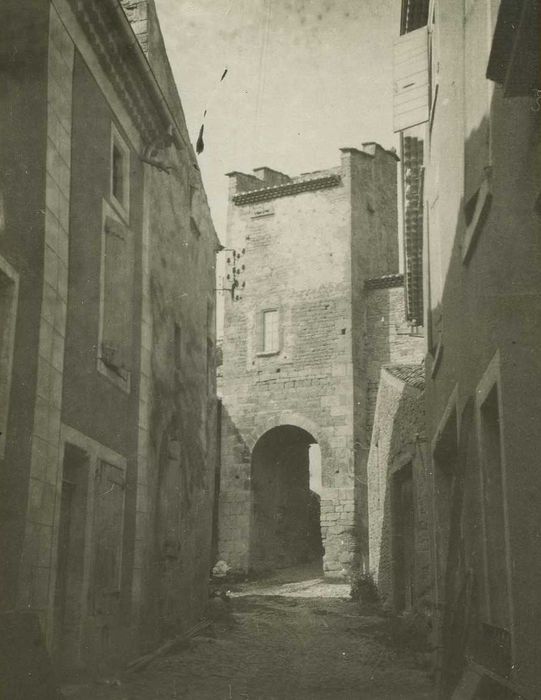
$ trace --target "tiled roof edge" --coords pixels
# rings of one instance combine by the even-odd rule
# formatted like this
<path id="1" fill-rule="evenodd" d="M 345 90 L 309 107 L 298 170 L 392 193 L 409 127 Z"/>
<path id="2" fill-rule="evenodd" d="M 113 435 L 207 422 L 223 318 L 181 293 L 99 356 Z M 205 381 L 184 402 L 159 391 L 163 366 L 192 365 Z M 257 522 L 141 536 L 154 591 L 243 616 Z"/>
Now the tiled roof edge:
<path id="1" fill-rule="evenodd" d="M 243 192 L 233 196 L 233 202 L 237 206 L 259 202 L 282 197 L 295 195 L 301 192 L 323 189 L 339 186 L 341 183 L 341 177 L 337 175 L 331 175 L 323 177 L 305 180 L 298 182 L 286 183 L 281 185 Z"/>
<path id="2" fill-rule="evenodd" d="M 366 280 L 365 284 L 365 288 L 370 289 L 390 288 L 395 287 L 400 287 L 404 285 L 404 274 L 391 274 Z"/>
<path id="3" fill-rule="evenodd" d="M 424 389 L 425 381 L 425 370 L 423 364 L 390 364 L 386 365 L 381 368 L 385 370 L 390 374 L 397 379 L 406 384 L 422 391 Z"/>

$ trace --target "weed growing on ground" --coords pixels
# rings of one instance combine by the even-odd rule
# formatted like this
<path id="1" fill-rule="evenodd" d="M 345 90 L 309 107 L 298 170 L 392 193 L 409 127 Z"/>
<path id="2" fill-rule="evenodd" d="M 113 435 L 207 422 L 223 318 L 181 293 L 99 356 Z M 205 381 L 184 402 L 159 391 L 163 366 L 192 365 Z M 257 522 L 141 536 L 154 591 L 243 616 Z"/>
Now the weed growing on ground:
<path id="1" fill-rule="evenodd" d="M 367 604 L 379 602 L 379 596 L 376 584 L 371 573 L 361 572 L 357 572 L 351 575 L 351 585 L 350 596 L 353 601 L 359 602 Z"/>

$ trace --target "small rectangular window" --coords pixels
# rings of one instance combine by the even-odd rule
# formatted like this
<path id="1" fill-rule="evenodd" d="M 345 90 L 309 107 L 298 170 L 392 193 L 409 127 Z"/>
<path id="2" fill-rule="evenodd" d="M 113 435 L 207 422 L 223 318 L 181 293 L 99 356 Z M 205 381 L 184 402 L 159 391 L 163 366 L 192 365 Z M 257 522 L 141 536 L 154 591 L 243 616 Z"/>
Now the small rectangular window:
<path id="1" fill-rule="evenodd" d="M 124 205 L 123 198 L 124 200 L 124 172 L 123 155 L 119 147 L 115 144 L 113 145 L 112 164 L 112 191 L 114 196 L 120 203 Z"/>
<path id="2" fill-rule="evenodd" d="M 268 310 L 263 312 L 263 352 L 277 352 L 279 348 L 278 315 L 278 310 Z"/>
<path id="3" fill-rule="evenodd" d="M 426 26 L 428 20 L 430 0 L 403 0 L 402 4 L 401 21 L 401 35 L 414 31 L 419 28 Z"/>

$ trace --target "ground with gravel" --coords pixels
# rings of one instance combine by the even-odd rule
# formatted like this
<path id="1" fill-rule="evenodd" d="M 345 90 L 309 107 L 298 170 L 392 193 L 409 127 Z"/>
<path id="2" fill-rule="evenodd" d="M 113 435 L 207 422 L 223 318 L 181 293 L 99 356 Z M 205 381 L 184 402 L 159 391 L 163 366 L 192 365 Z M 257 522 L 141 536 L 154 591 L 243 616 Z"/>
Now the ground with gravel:
<path id="1" fill-rule="evenodd" d="M 179 699 L 202 700 L 421 700 L 435 698 L 428 674 L 421 667 L 424 656 L 396 636 L 396 621 L 380 612 L 376 606 L 363 606 L 349 599 L 349 585 L 327 582 L 320 578 L 286 581 L 287 574 L 271 579 L 234 585 L 224 583 L 217 589 L 224 595 L 213 598 L 209 607 L 210 626 L 184 648 L 157 660 L 141 672 L 122 676 L 117 680 L 64 688 L 65 695 L 76 700 L 167 700 Z"/>

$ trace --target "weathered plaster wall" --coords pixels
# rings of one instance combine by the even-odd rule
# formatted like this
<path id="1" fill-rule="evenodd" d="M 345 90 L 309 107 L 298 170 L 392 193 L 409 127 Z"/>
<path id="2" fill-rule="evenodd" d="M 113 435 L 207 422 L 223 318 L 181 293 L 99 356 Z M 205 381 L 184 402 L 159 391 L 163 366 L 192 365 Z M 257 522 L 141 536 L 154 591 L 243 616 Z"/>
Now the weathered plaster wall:
<path id="1" fill-rule="evenodd" d="M 460 430 L 461 469 L 458 474 L 462 496 L 455 501 L 452 527 L 457 547 L 453 564 L 454 583 L 447 600 L 453 605 L 470 570 L 474 572 L 480 598 L 478 605 L 481 619 L 488 619 L 488 597 L 503 594 L 511 606 L 509 625 L 514 679 L 534 698 L 541 688 L 539 620 L 541 616 L 539 590 L 541 559 L 532 555 L 532 544 L 541 538 L 538 506 L 541 496 L 538 425 L 541 408 L 539 392 L 531 389 L 541 382 L 539 311 L 541 299 L 541 249 L 539 243 L 539 114 L 532 96 L 504 99 L 501 87 L 490 85 L 484 75 L 492 35 L 481 41 L 475 31 L 466 52 L 479 56 L 479 76 L 464 72 L 464 17 L 451 0 L 439 2 L 436 21 L 440 29 L 438 103 L 446 108 L 435 112 L 426 171 L 426 193 L 429 209 L 430 276 L 428 322 L 434 330 L 432 352 L 427 357 L 427 419 L 429 440 L 436 440 L 449 402 L 456 408 Z M 475 403 L 479 387 L 493 359 L 500 368 L 492 374 L 500 392 L 503 474 L 507 565 L 502 567 L 497 590 L 489 591 L 483 567 L 492 563 L 483 547 L 483 501 L 479 488 L 481 473 L 478 419 L 468 405 Z M 490 164 L 491 199 L 487 216 L 465 260 L 465 155 L 479 166 Z M 485 114 L 478 113 L 478 123 L 464 123 L 465 74 L 476 97 L 486 95 Z M 483 11 L 483 26 L 488 30 L 496 19 L 494 3 L 467 3 L 467 10 Z M 478 160 L 481 134 L 486 134 L 487 121 L 490 126 L 490 163 Z"/>
<path id="2" fill-rule="evenodd" d="M 9 0 L 2 5 L 2 21 L 0 25 L 0 62 L 2 66 L 3 97 L 0 101 L 0 156 L 2 163 L 0 174 L 1 219 L 0 224 L 0 254 L 20 277 L 14 345 L 11 386 L 4 455 L 0 455 L 0 547 L 2 554 L 0 606 L 5 609 L 14 609 L 16 602 L 21 548 L 23 541 L 28 494 L 37 372 L 44 248 L 47 121 L 47 64 L 49 13 L 48 3 L 37 4 L 29 0 Z"/>
<path id="3" fill-rule="evenodd" d="M 366 429 L 368 435 L 372 435 L 372 424 L 381 375 L 380 371 L 384 364 L 412 364 L 419 363 L 424 359 L 425 341 L 423 335 L 414 335 L 411 328 L 405 319 L 405 303 L 403 282 L 399 279 L 399 286 L 384 286 L 387 280 L 381 279 L 382 286 L 375 286 L 367 290 L 368 300 L 366 308 L 366 339 L 364 345 L 364 373 L 367 390 Z"/>
<path id="4" fill-rule="evenodd" d="M 133 235 L 135 272 L 133 315 L 130 391 L 126 391 L 97 370 L 97 359 L 102 355 L 99 347 L 100 325 L 102 246 L 104 212 L 108 215 L 107 203 L 111 203 L 111 177 L 110 166 L 111 132 L 113 125 L 123 134 L 123 129 L 80 54 L 76 51 L 73 84 L 72 174 L 70 220 L 70 261 L 66 353 L 63 388 L 62 421 L 125 455 L 133 452 L 135 436 L 133 425 L 137 421 L 140 323 L 142 211 L 143 201 L 143 167 L 134 148 L 130 148 L 130 212 L 128 226 Z"/>
<path id="5" fill-rule="evenodd" d="M 403 281 L 402 275 L 385 275 L 374 278 L 367 282 L 364 291 L 366 302 L 364 309 L 363 324 L 358 326 L 357 360 L 354 366 L 356 399 L 356 434 L 355 449 L 358 496 L 358 522 L 357 526 L 364 554 L 364 567 L 368 567 L 368 518 L 370 511 L 369 499 L 367 495 L 367 479 L 366 466 L 370 448 L 374 415 L 382 367 L 390 363 L 419 363 L 424 355 L 425 343 L 423 337 L 412 335 L 412 330 L 405 320 L 405 305 Z"/>
<path id="6" fill-rule="evenodd" d="M 152 349 L 150 358 L 143 347 L 149 373 L 145 381 L 149 400 L 140 407 L 148 419 L 148 432 L 140 447 L 146 444 L 148 459 L 145 473 L 138 476 L 143 487 L 137 506 L 140 516 L 137 530 L 140 543 L 137 554 L 140 564 L 145 627 L 153 635 L 184 631 L 196 622 L 206 605 L 208 573 L 211 565 L 212 517 L 217 448 L 215 357 L 215 258 L 219 243 L 212 222 L 196 160 L 189 141 L 180 102 L 166 55 L 153 4 L 149 2 L 148 57 L 186 143 L 178 150 L 173 146 L 163 153 L 163 158 L 174 166 L 170 175 L 153 169 L 147 170 L 148 212 L 147 272 L 144 319 Z"/>
<path id="7" fill-rule="evenodd" d="M 169 175 L 142 163 L 144 118 L 127 110 L 115 85 L 115 66 L 102 63 L 82 18 L 87 7 L 45 1 L 4 3 L 1 57 L 8 77 L 6 99 L 0 108 L 1 126 L 9 138 L 2 139 L 2 175 L 0 217 L 0 264 L 20 285 L 15 342 L 11 404 L 2 472 L 2 552 L 7 585 L 2 586 L 2 607 L 28 607 L 40 613 L 50 649 L 72 663 L 107 663 L 137 653 L 143 640 L 152 645 L 159 635 L 190 627 L 203 611 L 210 563 L 211 521 L 216 453 L 215 320 L 215 256 L 218 243 L 158 27 L 150 26 L 153 70 L 165 82 L 181 138 L 162 155 L 172 167 Z M 120 383 L 100 366 L 100 318 L 104 211 L 122 219 L 133 245 L 134 278 L 130 378 Z M 126 143 L 131 161 L 129 216 L 110 201 L 112 124 Z M 98 31 L 123 32 L 121 27 L 102 27 Z M 147 119 L 158 119 L 147 103 Z M 70 481 L 76 495 L 69 502 Z"/>

